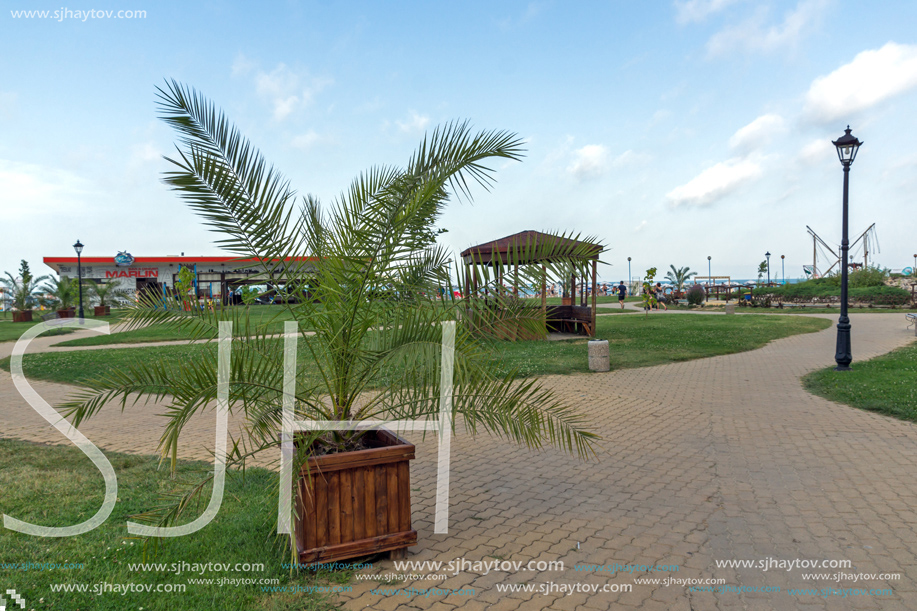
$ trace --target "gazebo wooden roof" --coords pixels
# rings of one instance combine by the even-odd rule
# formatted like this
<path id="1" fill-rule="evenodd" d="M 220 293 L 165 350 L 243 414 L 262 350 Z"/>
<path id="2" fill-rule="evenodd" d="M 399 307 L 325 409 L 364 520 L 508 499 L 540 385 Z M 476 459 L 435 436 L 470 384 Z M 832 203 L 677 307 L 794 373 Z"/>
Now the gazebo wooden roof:
<path id="1" fill-rule="evenodd" d="M 586 260 L 597 260 L 603 249 L 601 245 L 557 236 L 532 230 L 527 230 L 489 242 L 470 247 L 460 253 L 466 265 L 494 265 L 495 261 L 503 265 L 512 264 L 520 265 L 550 263 L 556 257 L 560 258 L 578 250 L 581 254 L 578 258 Z"/>
<path id="2" fill-rule="evenodd" d="M 571 328 L 575 331 L 579 329 L 589 336 L 595 336 L 596 314 L 597 264 L 604 247 L 600 244 L 529 230 L 465 249 L 461 254 L 466 269 L 480 266 L 496 268 L 496 283 L 502 287 L 507 270 L 512 273 L 512 295 L 517 299 L 519 295 L 518 267 L 535 265 L 541 268 L 541 310 L 547 327 L 559 330 Z M 571 261 L 578 261 L 581 265 L 565 270 L 564 274 L 570 274 L 568 296 L 565 292 L 562 305 L 548 307 L 546 303 L 546 267 L 556 264 L 565 265 Z M 465 295 L 474 298 L 478 291 L 478 273 L 466 274 Z M 587 280 L 591 266 L 592 304 L 590 308 L 587 304 Z M 582 284 L 579 306 L 575 305 L 578 279 Z M 485 300 L 488 291 L 485 287 Z"/>

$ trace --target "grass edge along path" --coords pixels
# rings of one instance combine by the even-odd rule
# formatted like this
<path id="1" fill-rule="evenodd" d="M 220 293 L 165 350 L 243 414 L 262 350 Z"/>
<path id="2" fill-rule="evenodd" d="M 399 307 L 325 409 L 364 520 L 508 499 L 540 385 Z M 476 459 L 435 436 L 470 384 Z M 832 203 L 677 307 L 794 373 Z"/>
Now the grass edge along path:
<path id="1" fill-rule="evenodd" d="M 49 538 L 32 536 L 0 528 L 0 580 L 4 589 L 13 588 L 26 599 L 28 609 L 78 609 L 104 611 L 145 608 L 197 611 L 201 609 L 247 609 L 269 611 L 296 609 L 323 611 L 338 608 L 333 591 L 349 587 L 352 570 L 289 573 L 289 552 L 276 536 L 277 488 L 275 473 L 256 468 L 228 472 L 222 505 L 213 522 L 194 534 L 168 539 L 156 549 L 150 548 L 146 562 L 161 564 L 142 568 L 128 565 L 144 562 L 142 540 L 128 534 L 125 523 L 135 514 L 151 510 L 162 503 L 161 495 L 179 489 L 166 470 L 157 469 L 158 457 L 104 451 L 118 477 L 118 501 L 107 521 L 92 531 L 75 537 Z M 95 514 L 104 499 L 105 485 L 101 475 L 80 450 L 71 445 L 57 446 L 0 438 L 0 510 L 19 519 L 41 525 L 58 526 L 77 524 Z M 185 592 L 92 592 L 102 584 L 146 586 L 184 586 Z M 198 481 L 204 472 L 212 472 L 212 465 L 180 460 L 177 481 Z M 210 496 L 210 487 L 203 491 L 201 503 L 189 507 L 181 522 L 191 521 L 202 513 Z M 88 592 L 52 592 L 52 584 L 88 584 Z M 174 563 L 187 569 L 180 572 L 166 568 Z M 231 580 L 250 579 L 256 583 L 240 584 Z M 261 579 L 278 580 L 269 584 L 257 583 Z M 304 591 L 279 591 L 300 586 Z M 229 565 L 228 571 L 213 567 L 217 565 Z M 213 579 L 212 584 L 191 581 Z"/>
<path id="2" fill-rule="evenodd" d="M 627 316 L 600 316 L 597 320 L 597 339 L 608 339 L 612 370 L 644 367 L 753 350 L 773 340 L 797 334 L 820 331 L 830 326 L 832 322 L 824 318 L 793 316 L 699 316 L 691 314 L 674 314 L 644 317 L 640 313 Z M 27 355 L 24 360 L 25 373 L 29 378 L 71 384 L 144 359 L 165 358 L 176 363 L 197 358 L 203 350 L 215 350 L 215 343 L 206 344 L 104 349 L 88 351 L 49 352 Z M 503 376 L 514 370 L 518 377 L 581 373 L 589 373 L 587 337 L 558 341 L 502 342 L 495 344 L 491 355 L 493 372 Z M 304 354 L 301 363 L 304 368 L 314 367 Z M 0 361 L 0 368 L 9 370 L 9 358 Z"/>
<path id="3" fill-rule="evenodd" d="M 912 422 L 917 422 L 917 339 L 910 344 L 866 361 L 853 362 L 850 372 L 837 372 L 830 368 L 812 372 L 803 377 L 803 384 L 806 390 L 820 397 L 860 409 L 879 413 Z"/>

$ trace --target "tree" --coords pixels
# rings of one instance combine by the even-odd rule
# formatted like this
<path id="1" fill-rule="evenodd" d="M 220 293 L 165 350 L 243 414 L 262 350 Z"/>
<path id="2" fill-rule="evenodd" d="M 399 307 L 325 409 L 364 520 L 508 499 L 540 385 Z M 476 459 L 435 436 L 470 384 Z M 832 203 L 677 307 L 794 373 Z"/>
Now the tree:
<path id="1" fill-rule="evenodd" d="M 126 300 L 129 292 L 119 280 L 112 280 L 106 284 L 98 283 L 88 283 L 89 290 L 93 296 L 99 300 L 99 307 L 109 306 Z"/>
<path id="2" fill-rule="evenodd" d="M 654 267 L 648 269 L 642 284 L 642 296 L 645 312 L 645 316 L 648 316 L 650 309 L 658 303 L 655 294 L 653 283 L 658 269 Z"/>
<path id="3" fill-rule="evenodd" d="M 668 282 L 676 286 L 677 289 L 680 293 L 684 288 L 685 283 L 692 277 L 697 275 L 697 273 L 690 271 L 690 267 L 677 268 L 673 265 L 670 265 L 670 271 L 667 271 L 665 279 Z"/>
<path id="4" fill-rule="evenodd" d="M 239 294 L 242 301 L 245 305 L 251 305 L 255 303 L 255 300 L 259 297 L 260 293 L 256 288 L 249 286 L 244 286 L 239 288 Z"/>
<path id="5" fill-rule="evenodd" d="M 9 300 L 13 308 L 22 311 L 29 310 L 39 303 L 39 298 L 44 290 L 38 284 L 51 278 L 48 276 L 34 277 L 31 273 L 28 262 L 22 259 L 18 279 L 9 272 L 5 272 L 7 277 L 0 279 L 1 282 L 10 295 Z"/>
<path id="6" fill-rule="evenodd" d="M 759 286 L 762 282 L 763 277 L 764 277 L 768 270 L 768 264 L 766 259 L 759 264 L 757 272 L 757 283 Z"/>
<path id="7" fill-rule="evenodd" d="M 76 305 L 79 300 L 79 281 L 76 279 L 63 276 L 57 278 L 49 278 L 48 281 L 41 289 L 45 294 L 52 296 L 48 307 L 54 307 L 59 310 L 68 310 Z"/>
<path id="8" fill-rule="evenodd" d="M 296 372 L 295 417 L 300 420 L 421 420 L 439 418 L 441 321 L 456 321 L 453 411 L 472 435 L 481 429 L 536 448 L 550 443 L 584 457 L 592 454 L 596 435 L 586 429 L 586 420 L 535 380 L 517 381 L 512 373 L 497 378 L 489 364 L 491 350 L 477 323 L 481 317 L 468 315 L 468 300 L 436 299 L 439 286 L 452 286 L 449 270 L 451 255 L 437 244 L 420 247 L 423 235 L 447 201 L 446 192 L 470 198 L 469 180 L 488 188 L 493 182 L 492 160 L 522 158 L 521 139 L 502 130 L 473 133 L 466 122 L 449 123 L 428 134 L 405 167 L 374 167 L 361 174 L 328 206 L 308 194 L 298 202 L 288 183 L 211 103 L 193 90 L 173 81 L 158 92 L 161 118 L 179 133 L 179 151 L 164 179 L 220 237 L 216 243 L 237 255 L 255 259 L 269 278 L 281 275 L 296 295 L 309 287 L 314 298 L 276 306 L 278 315 L 297 322 L 304 353 Z M 245 415 L 246 423 L 226 466 L 243 465 L 254 452 L 278 448 L 284 391 L 282 343 L 271 336 L 267 325 L 249 325 L 249 308 L 182 311 L 178 305 L 144 297 L 126 318 L 127 325 L 161 324 L 186 330 L 195 339 L 214 336 L 221 321 L 232 321 L 230 408 Z M 189 417 L 213 404 L 217 391 L 216 354 L 211 352 L 192 363 L 138 362 L 108 373 L 64 407 L 76 427 L 106 404 L 171 395 L 167 424 L 159 445 L 164 458 L 171 454 L 174 469 L 180 435 Z M 344 451 L 358 446 L 367 430 L 349 429 L 308 436 L 308 451 Z M 202 488 L 196 485 L 176 504 L 149 518 L 167 526 Z M 389 287 L 399 299 L 379 300 L 367 298 L 377 287 Z M 514 314 L 511 301 L 501 311 Z"/>

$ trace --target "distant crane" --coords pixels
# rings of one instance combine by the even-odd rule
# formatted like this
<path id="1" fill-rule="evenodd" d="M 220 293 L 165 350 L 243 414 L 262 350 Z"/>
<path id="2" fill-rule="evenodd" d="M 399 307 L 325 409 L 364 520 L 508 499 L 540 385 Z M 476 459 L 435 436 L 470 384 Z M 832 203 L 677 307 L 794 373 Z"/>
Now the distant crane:
<path id="1" fill-rule="evenodd" d="M 840 255 L 830 246 L 810 227 L 806 226 L 809 234 L 813 239 L 813 262 L 811 268 L 812 277 L 817 278 L 829 274 L 835 266 L 840 266 Z M 870 253 L 870 239 L 875 245 L 875 252 L 881 252 L 875 227 L 876 223 L 872 223 L 850 246 L 850 260 L 856 259 L 860 254 L 857 245 L 862 239 L 862 251 L 863 263 L 849 263 L 853 268 L 868 267 L 868 260 Z M 822 259 L 826 259 L 830 266 L 825 270 L 820 272 L 818 265 L 820 252 Z"/>

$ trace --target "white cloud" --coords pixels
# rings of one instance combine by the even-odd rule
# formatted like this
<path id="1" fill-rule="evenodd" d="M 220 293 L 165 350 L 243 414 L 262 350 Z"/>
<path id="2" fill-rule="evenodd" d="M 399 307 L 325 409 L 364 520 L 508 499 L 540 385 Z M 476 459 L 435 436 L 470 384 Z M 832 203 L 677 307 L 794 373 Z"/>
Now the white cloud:
<path id="1" fill-rule="evenodd" d="M 320 136 L 315 131 L 310 129 L 308 132 L 296 136 L 292 139 L 291 144 L 294 148 L 305 149 L 309 149 L 320 140 Z"/>
<path id="2" fill-rule="evenodd" d="M 812 141 L 805 145 L 800 151 L 797 157 L 802 162 L 812 165 L 836 158 L 836 150 L 829 138 L 821 138 Z"/>
<path id="3" fill-rule="evenodd" d="M 244 55 L 239 53 L 233 63 L 232 70 L 232 76 L 235 77 L 249 74 L 257 68 L 257 63 L 249 59 Z"/>
<path id="4" fill-rule="evenodd" d="M 905 45 L 889 42 L 879 49 L 860 52 L 850 63 L 844 65 L 827 75 L 815 79 L 806 95 L 805 113 L 808 118 L 816 122 L 826 122 L 848 117 L 853 113 L 864 110 L 917 85 L 917 45 Z"/>
<path id="5" fill-rule="evenodd" d="M 738 0 L 683 0 L 675 2 L 676 13 L 676 21 L 680 24 L 703 22 L 710 15 L 721 11 L 737 1 Z"/>
<path id="6" fill-rule="evenodd" d="M 630 167 L 644 165 L 652 159 L 651 155 L 644 153 L 638 153 L 628 149 L 616 157 L 611 163 L 612 167 L 619 168 Z"/>
<path id="7" fill-rule="evenodd" d="M 670 191 L 666 196 L 673 206 L 677 207 L 683 204 L 694 206 L 704 206 L 709 205 L 735 191 L 743 185 L 761 177 L 762 169 L 759 164 L 747 159 L 731 159 L 706 169 L 689 182 Z"/>
<path id="8" fill-rule="evenodd" d="M 527 6 L 525 11 L 522 17 L 522 22 L 526 22 L 535 18 L 541 14 L 547 6 L 547 2 L 530 2 Z"/>
<path id="9" fill-rule="evenodd" d="M 415 111 L 412 110 L 408 119 L 404 121 L 396 121 L 398 128 L 405 133 L 422 133 L 430 122 L 429 116 L 419 114 Z"/>
<path id="10" fill-rule="evenodd" d="M 574 161 L 568 166 L 567 171 L 579 180 L 599 177 L 607 171 L 609 165 L 607 148 L 602 145 L 587 145 L 574 151 Z"/>
<path id="11" fill-rule="evenodd" d="M 667 119 L 672 116 L 672 112 L 668 110 L 664 109 L 660 109 L 655 112 L 651 118 L 649 122 L 649 127 L 653 127 L 661 123 Z"/>
<path id="12" fill-rule="evenodd" d="M 759 9 L 752 18 L 738 25 L 726 28 L 711 37 L 707 44 L 707 52 L 710 57 L 722 55 L 737 49 L 749 52 L 770 52 L 794 47 L 810 25 L 819 19 L 827 6 L 827 0 L 802 0 L 794 10 L 788 13 L 780 25 L 766 25 L 766 9 Z"/>
<path id="13" fill-rule="evenodd" d="M 760 116 L 750 123 L 736 131 L 729 141 L 730 148 L 743 154 L 760 149 L 769 143 L 773 135 L 784 130 L 784 121 L 782 117 L 776 114 L 766 114 Z"/>
<path id="14" fill-rule="evenodd" d="M 18 96 L 13 92 L 0 92 L 0 119 L 12 118 L 14 109 L 15 109 Z"/>
<path id="15" fill-rule="evenodd" d="M 151 142 L 145 142 L 147 143 L 132 145 L 130 159 L 131 164 L 140 164 L 153 161 L 157 161 L 161 158 L 161 154 Z"/>
<path id="16" fill-rule="evenodd" d="M 85 197 L 91 195 L 88 182 L 71 172 L 52 168 L 0 159 L 0 182 L 3 186 L 4 215 L 9 221 L 33 219 L 36 231 L 40 230 L 39 223 L 45 223 L 56 214 L 72 212 L 74 206 L 83 206 Z"/>
<path id="17" fill-rule="evenodd" d="M 257 94 L 271 104 L 275 120 L 282 121 L 295 112 L 308 106 L 316 95 L 332 83 L 332 79 L 314 77 L 291 70 L 283 63 L 278 64 L 272 71 L 267 72 L 259 68 L 257 64 L 240 54 L 233 63 L 232 72 L 233 77 L 251 76 L 254 81 Z"/>

